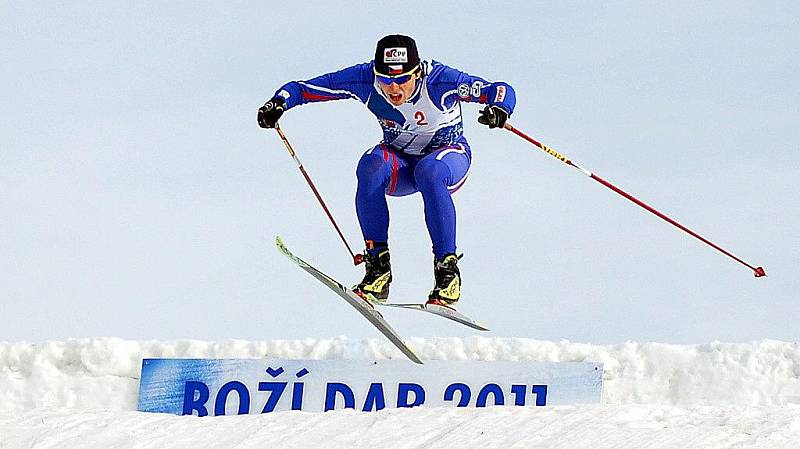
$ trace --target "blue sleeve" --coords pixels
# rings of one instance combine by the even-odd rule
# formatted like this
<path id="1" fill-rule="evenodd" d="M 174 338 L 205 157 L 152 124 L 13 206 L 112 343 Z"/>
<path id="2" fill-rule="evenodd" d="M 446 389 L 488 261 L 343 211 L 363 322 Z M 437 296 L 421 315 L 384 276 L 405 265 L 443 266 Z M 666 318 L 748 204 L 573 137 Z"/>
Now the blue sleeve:
<path id="1" fill-rule="evenodd" d="M 429 72 L 429 90 L 432 99 L 436 99 L 436 104 L 444 109 L 452 107 L 457 102 L 474 102 L 499 106 L 510 114 L 514 111 L 516 100 L 515 90 L 508 84 L 501 81 L 488 81 L 484 78 L 468 74 L 440 63 L 433 61 Z"/>
<path id="2" fill-rule="evenodd" d="M 345 68 L 335 72 L 324 74 L 308 80 L 292 81 L 280 87 L 272 98 L 281 97 L 287 102 L 287 109 L 307 103 L 345 99 L 350 98 L 357 99 L 363 103 L 367 101 L 373 87 L 374 77 L 371 63 L 364 63 Z"/>

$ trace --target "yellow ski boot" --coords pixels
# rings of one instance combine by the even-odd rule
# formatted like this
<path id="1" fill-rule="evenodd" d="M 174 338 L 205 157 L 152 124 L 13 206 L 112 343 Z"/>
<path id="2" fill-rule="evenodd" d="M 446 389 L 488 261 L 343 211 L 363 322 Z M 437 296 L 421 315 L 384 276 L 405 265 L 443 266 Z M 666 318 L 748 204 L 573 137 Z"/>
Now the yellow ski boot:
<path id="1" fill-rule="evenodd" d="M 441 260 L 434 260 L 434 269 L 435 285 L 429 296 L 427 304 L 433 304 L 451 307 L 459 301 L 460 297 L 461 283 L 460 272 L 457 265 L 458 261 L 463 255 L 448 254 Z"/>
<path id="2" fill-rule="evenodd" d="M 374 255 L 366 254 L 364 259 L 366 267 L 366 272 L 363 280 L 352 289 L 354 293 L 371 302 L 382 303 L 387 301 L 389 293 L 389 289 L 392 279 L 390 257 L 388 248 Z"/>

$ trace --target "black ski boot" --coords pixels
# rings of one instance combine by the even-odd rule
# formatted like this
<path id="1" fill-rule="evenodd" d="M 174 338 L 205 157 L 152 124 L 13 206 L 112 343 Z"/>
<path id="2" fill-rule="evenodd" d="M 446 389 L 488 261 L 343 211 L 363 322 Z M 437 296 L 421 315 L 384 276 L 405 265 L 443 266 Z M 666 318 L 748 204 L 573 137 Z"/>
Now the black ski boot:
<path id="1" fill-rule="evenodd" d="M 460 298 L 460 291 L 461 283 L 460 272 L 457 265 L 458 261 L 464 255 L 448 254 L 441 260 L 434 260 L 434 268 L 435 286 L 429 295 L 428 304 L 452 306 L 458 302 Z"/>
<path id="2" fill-rule="evenodd" d="M 388 298 L 390 284 L 392 280 L 390 257 L 388 249 L 385 249 L 373 256 L 367 252 L 365 255 L 366 274 L 360 283 L 353 287 L 353 292 L 365 299 L 372 302 L 384 303 Z"/>

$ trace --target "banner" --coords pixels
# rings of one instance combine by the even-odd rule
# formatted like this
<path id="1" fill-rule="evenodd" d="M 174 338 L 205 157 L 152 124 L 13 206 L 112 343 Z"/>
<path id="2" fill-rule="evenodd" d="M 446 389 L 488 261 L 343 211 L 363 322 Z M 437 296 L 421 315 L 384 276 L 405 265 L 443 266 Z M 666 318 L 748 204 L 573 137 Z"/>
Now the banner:
<path id="1" fill-rule="evenodd" d="M 489 362 L 463 361 L 427 361 L 424 366 L 401 360 L 363 361 L 359 360 L 195 359 L 144 359 L 142 366 L 138 411 L 184 415 L 213 416 L 232 414 L 254 414 L 285 410 L 324 411 L 348 408 L 364 411 L 374 411 L 386 408 L 419 406 L 438 407 L 534 406 L 600 403 L 602 390 L 602 365 L 598 363 Z"/>

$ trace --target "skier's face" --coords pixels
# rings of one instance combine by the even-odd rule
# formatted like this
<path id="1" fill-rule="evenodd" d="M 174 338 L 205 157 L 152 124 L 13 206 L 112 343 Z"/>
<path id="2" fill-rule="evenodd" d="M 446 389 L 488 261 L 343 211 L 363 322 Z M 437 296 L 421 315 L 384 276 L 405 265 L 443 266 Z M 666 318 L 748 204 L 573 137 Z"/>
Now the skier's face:
<path id="1" fill-rule="evenodd" d="M 414 93 L 416 81 L 420 78 L 420 73 L 417 72 L 408 80 L 404 83 L 398 84 L 394 82 L 390 84 L 378 83 L 380 86 L 384 94 L 394 106 L 399 106 L 406 102 Z"/>

